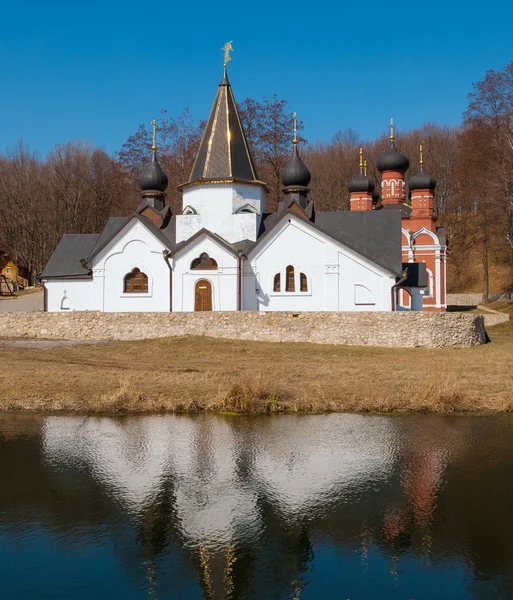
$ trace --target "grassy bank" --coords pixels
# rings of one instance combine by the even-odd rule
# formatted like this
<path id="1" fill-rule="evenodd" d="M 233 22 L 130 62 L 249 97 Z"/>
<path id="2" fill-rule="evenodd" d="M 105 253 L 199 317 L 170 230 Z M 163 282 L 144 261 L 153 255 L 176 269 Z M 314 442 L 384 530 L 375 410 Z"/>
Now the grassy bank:
<path id="1" fill-rule="evenodd" d="M 491 344 L 467 349 L 430 350 L 426 349 L 397 349 L 249 342 L 193 337 L 76 346 L 41 349 L 0 345 L 0 410 L 61 411 L 100 413 L 216 410 L 241 412 L 334 411 L 500 412 L 513 410 L 513 321 L 490 329 Z"/>

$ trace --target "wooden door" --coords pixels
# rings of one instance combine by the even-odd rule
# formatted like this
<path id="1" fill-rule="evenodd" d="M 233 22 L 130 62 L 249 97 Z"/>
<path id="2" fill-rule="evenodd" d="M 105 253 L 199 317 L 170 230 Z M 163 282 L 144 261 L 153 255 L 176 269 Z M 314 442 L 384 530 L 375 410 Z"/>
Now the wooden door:
<path id="1" fill-rule="evenodd" d="M 196 282 L 195 289 L 195 311 L 212 311 L 212 287 L 210 282 L 206 280 L 200 280 Z"/>

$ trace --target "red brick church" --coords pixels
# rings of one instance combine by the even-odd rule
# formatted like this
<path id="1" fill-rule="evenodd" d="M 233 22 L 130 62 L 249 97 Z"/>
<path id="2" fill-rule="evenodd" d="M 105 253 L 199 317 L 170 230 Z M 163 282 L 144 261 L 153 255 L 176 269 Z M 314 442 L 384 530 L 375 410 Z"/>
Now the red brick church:
<path id="1" fill-rule="evenodd" d="M 392 121 L 390 139 L 390 148 L 378 158 L 376 166 L 381 175 L 381 197 L 377 194 L 374 181 L 367 176 L 362 154 L 360 149 L 360 173 L 348 183 L 351 211 L 392 210 L 400 210 L 402 217 L 402 257 L 403 265 L 410 263 L 424 264 L 427 277 L 427 285 L 423 288 L 407 290 L 397 285 L 396 307 L 435 312 L 446 311 L 446 254 L 447 248 L 445 230 L 441 227 L 437 227 L 434 203 L 435 179 L 424 171 L 421 145 L 420 150 L 420 171 L 408 180 L 410 204 L 406 204 L 406 187 L 405 174 L 409 167 L 409 159 L 395 148 Z"/>

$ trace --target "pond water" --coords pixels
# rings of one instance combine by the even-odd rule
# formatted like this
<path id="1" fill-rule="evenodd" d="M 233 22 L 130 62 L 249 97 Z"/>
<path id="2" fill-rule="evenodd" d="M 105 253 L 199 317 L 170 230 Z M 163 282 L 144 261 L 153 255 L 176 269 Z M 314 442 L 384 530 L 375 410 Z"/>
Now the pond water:
<path id="1" fill-rule="evenodd" d="M 311 416 L 235 417 L 214 415 L 106 417 L 10 415 L 0 415 L 0 597 L 8 599 L 135 599 L 374 600 L 453 600 L 462 599 L 497 600 L 513 598 L 513 417 L 369 416 L 340 414 Z"/>

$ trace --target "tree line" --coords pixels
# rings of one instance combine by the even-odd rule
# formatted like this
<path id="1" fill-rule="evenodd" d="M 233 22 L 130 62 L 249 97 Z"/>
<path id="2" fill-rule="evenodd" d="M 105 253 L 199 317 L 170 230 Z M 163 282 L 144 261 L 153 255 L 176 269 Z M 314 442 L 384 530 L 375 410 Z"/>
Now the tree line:
<path id="1" fill-rule="evenodd" d="M 488 70 L 483 80 L 473 84 L 461 126 L 451 127 L 428 123 L 419 128 L 396 133 L 396 146 L 411 159 L 407 179 L 419 169 L 419 144 L 423 145 L 425 170 L 437 179 L 436 206 L 439 221 L 447 230 L 449 241 L 449 286 L 454 291 L 513 291 L 513 60 L 500 71 Z M 64 233 L 99 233 L 108 217 L 128 215 L 139 203 L 138 174 L 150 158 L 151 134 L 149 124 L 139 126 L 114 156 L 83 142 L 69 142 L 57 145 L 43 160 L 22 142 L 0 155 L 0 247 L 29 269 L 33 277 L 39 274 Z M 300 137 L 302 155 L 312 174 L 310 197 L 318 210 L 349 210 L 348 182 L 358 171 L 358 149 L 363 146 L 370 176 L 374 178 L 379 189 L 379 175 L 375 168 L 376 158 L 388 148 L 388 135 L 384 133 L 373 140 L 362 140 L 354 130 L 336 132 L 331 141 L 310 143 Z M 238 106 L 260 177 L 269 187 L 268 210 L 275 210 L 281 195 L 280 174 L 291 153 L 292 115 L 288 101 L 273 96 L 260 100 L 248 98 Z M 159 159 L 169 179 L 168 201 L 174 214 L 181 213 L 181 193 L 176 187 L 188 180 L 205 123 L 195 120 L 187 108 L 179 115 L 173 117 L 163 110 L 158 121 Z M 300 135 L 304 125 L 299 121 L 298 128 Z"/>

